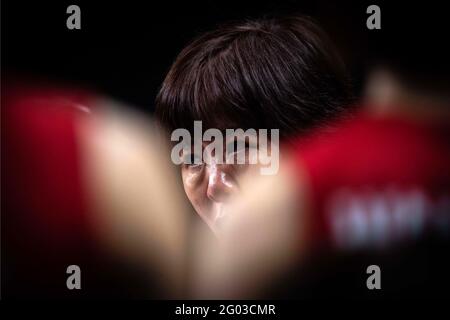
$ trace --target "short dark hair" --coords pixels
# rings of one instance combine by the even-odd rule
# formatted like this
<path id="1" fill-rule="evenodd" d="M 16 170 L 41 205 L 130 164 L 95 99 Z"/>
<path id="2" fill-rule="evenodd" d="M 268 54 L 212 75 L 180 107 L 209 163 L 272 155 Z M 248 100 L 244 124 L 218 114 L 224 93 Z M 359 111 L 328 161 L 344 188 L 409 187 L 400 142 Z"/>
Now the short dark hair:
<path id="1" fill-rule="evenodd" d="M 351 101 L 351 92 L 348 77 L 342 61 L 326 35 L 314 21 L 307 17 L 293 16 L 294 17 L 266 18 L 227 25 L 202 35 L 182 50 L 171 67 L 163 83 L 156 100 L 156 114 L 160 121 L 169 129 L 183 128 L 192 129 L 194 120 L 202 120 L 204 128 L 279 128 L 281 138 L 303 133 L 316 126 L 329 120 L 344 111 Z"/>

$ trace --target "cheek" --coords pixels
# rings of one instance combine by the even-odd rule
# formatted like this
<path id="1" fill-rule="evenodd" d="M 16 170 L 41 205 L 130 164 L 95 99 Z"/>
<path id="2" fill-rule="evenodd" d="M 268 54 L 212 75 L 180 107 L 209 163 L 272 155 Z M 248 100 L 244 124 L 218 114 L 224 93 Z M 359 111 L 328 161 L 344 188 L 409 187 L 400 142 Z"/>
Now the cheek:
<path id="1" fill-rule="evenodd" d="M 181 173 L 183 185 L 185 192 L 189 200 L 192 204 L 196 210 L 200 209 L 205 201 L 206 197 L 206 184 L 203 180 L 202 175 L 198 173 L 193 173 L 186 169 L 181 169 Z"/>

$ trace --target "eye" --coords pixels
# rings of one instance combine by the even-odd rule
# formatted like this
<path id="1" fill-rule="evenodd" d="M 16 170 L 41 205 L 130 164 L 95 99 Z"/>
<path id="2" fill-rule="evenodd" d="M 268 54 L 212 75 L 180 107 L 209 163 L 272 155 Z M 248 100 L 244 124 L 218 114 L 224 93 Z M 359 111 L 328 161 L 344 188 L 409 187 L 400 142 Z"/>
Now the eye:
<path id="1" fill-rule="evenodd" d="M 237 155 L 243 153 L 241 152 L 245 152 L 246 156 L 247 157 L 248 157 L 247 152 L 251 149 L 255 149 L 258 147 L 253 143 L 251 143 L 246 139 L 243 144 L 243 140 L 242 142 L 241 140 L 239 144 L 237 140 L 230 142 L 227 146 L 227 155 L 228 159 L 231 159 L 236 158 Z M 236 159 L 233 160 L 236 161 Z"/>
<path id="2" fill-rule="evenodd" d="M 183 165 L 189 168 L 197 169 L 201 168 L 204 164 L 201 157 L 194 153 L 188 153 L 184 155 L 183 156 Z"/>
<path id="3" fill-rule="evenodd" d="M 234 140 L 234 141 L 229 143 L 227 146 L 227 150 L 229 153 L 230 154 L 235 153 L 240 151 L 245 150 L 249 148 L 249 144 L 247 140 L 243 141 L 245 142 L 243 144 L 242 141 Z"/>

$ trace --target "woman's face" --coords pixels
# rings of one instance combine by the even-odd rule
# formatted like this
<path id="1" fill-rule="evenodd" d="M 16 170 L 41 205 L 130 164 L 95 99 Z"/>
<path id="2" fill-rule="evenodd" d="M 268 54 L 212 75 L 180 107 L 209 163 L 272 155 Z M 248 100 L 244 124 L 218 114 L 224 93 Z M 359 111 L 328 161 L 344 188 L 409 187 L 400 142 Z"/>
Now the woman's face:
<path id="1" fill-rule="evenodd" d="M 201 159 L 201 155 L 190 153 L 182 156 L 185 157 L 190 157 L 192 164 L 182 164 L 181 171 L 184 188 L 188 198 L 196 211 L 212 230 L 216 231 L 221 220 L 224 206 L 231 195 L 239 191 L 239 186 L 238 179 L 243 173 L 248 171 L 251 163 L 250 158 L 255 156 L 256 152 L 249 152 L 250 149 L 257 150 L 257 146 L 251 142 L 242 143 L 240 148 L 235 139 L 227 143 L 234 143 L 234 149 L 237 151 L 227 154 L 226 151 L 226 142 L 224 145 L 223 156 L 225 159 L 220 164 L 214 153 L 207 162 L 204 158 L 199 164 L 194 164 L 194 158 Z M 225 163 L 226 159 L 235 159 L 244 152 L 245 155 L 245 164 L 229 163 Z M 203 144 L 203 151 L 207 145 Z"/>

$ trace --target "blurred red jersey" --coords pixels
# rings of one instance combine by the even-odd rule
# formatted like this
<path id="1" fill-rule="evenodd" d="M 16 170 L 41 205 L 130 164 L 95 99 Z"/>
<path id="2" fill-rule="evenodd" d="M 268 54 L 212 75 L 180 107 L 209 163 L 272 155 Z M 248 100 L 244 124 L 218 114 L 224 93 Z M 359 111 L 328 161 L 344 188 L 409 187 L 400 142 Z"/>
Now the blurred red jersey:
<path id="1" fill-rule="evenodd" d="M 92 179 L 85 165 L 94 160 L 81 139 L 83 125 L 101 108 L 106 108 L 98 101 L 103 98 L 96 94 L 74 88 L 66 88 L 43 85 L 23 85 L 19 83 L 5 88 L 2 93 L 2 123 L 1 130 L 2 156 L 2 274 L 5 280 L 2 286 L 5 298 L 38 298 L 147 297 L 155 289 L 149 287 L 147 271 L 114 255 L 101 237 L 104 225 L 97 223 L 95 216 L 98 212 L 95 207 L 96 195 L 92 190 Z M 79 266 L 82 275 L 81 290 L 72 290 L 67 287 L 68 269 L 72 265 Z"/>
<path id="2" fill-rule="evenodd" d="M 341 123 L 333 134 L 297 143 L 296 150 L 297 159 L 305 168 L 312 193 L 313 235 L 317 244 L 327 243 L 342 249 L 355 249 L 371 247 L 382 247 L 407 240 L 412 241 L 420 238 L 428 232 L 445 236 L 449 235 L 450 197 L 450 137 L 449 122 L 437 124 L 416 122 L 395 117 L 376 118 L 365 114 L 360 114 L 354 119 Z"/>
<path id="3" fill-rule="evenodd" d="M 6 261 L 4 272 L 9 296 L 23 296 L 36 297 L 51 292 L 57 294 L 64 291 L 66 267 L 73 264 L 84 264 L 83 258 L 87 255 L 91 235 L 88 220 L 88 208 L 80 159 L 80 151 L 76 125 L 85 117 L 88 110 L 86 106 L 91 98 L 86 92 L 56 88 L 42 85 L 34 86 L 14 85 L 4 89 L 2 95 L 2 216 L 3 220 Z"/>

